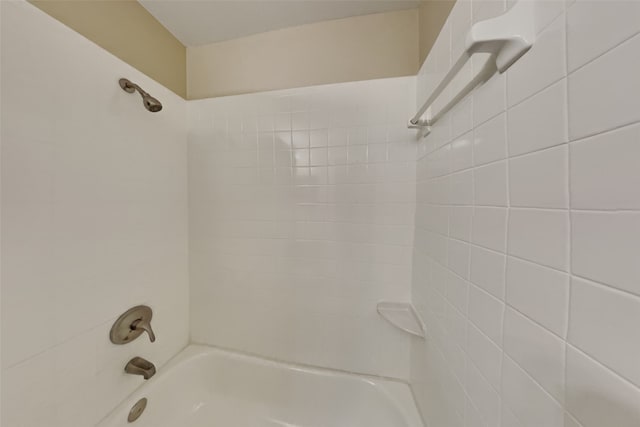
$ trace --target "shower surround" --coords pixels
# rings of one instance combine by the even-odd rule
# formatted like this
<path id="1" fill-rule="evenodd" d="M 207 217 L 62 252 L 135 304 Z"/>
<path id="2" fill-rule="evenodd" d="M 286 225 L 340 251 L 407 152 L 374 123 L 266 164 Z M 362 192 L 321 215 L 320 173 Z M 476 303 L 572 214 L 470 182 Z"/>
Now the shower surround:
<path id="1" fill-rule="evenodd" d="M 500 14 L 511 2 L 459 0 L 418 76 L 332 85 L 196 101 L 183 100 L 24 1 L 0 1 L 2 105 L 2 426 L 94 426 L 131 393 L 167 394 L 159 383 L 199 364 L 165 363 L 193 341 L 230 350 L 198 348 L 204 353 L 225 353 L 224 359 L 256 362 L 251 369 L 292 363 L 284 377 L 295 379 L 310 365 L 409 381 L 428 427 L 637 427 L 640 423 L 640 342 L 636 331 L 640 320 L 640 212 L 637 163 L 640 137 L 640 2 L 572 0 L 535 2 L 536 45 L 504 75 L 494 75 L 440 120 L 428 138 L 418 140 L 405 124 L 457 58 L 470 23 Z M 140 339 L 126 346 L 112 346 L 108 329 L 121 312 L 141 302 L 154 308 L 155 344 Z M 374 307 L 381 300 L 412 301 L 426 323 L 426 340 L 412 339 L 379 318 Z M 165 109 L 153 115 L 118 86 L 119 77 L 129 77 L 160 99 Z M 124 374 L 124 365 L 133 356 L 143 356 L 158 366 L 158 375 L 140 389 L 141 377 Z M 447 90 L 444 99 L 462 87 L 487 58 L 477 55 Z M 323 371 L 325 376 L 357 378 L 348 373 Z M 277 361 L 256 361 L 256 355 Z"/>
<path id="2" fill-rule="evenodd" d="M 415 104 L 415 77 L 408 77 L 322 86 L 189 102 L 190 257 L 192 340 L 284 360 L 356 372 L 408 379 L 409 339 L 378 316 L 375 305 L 382 300 L 409 301 L 413 231 L 416 143 L 405 122 Z"/>

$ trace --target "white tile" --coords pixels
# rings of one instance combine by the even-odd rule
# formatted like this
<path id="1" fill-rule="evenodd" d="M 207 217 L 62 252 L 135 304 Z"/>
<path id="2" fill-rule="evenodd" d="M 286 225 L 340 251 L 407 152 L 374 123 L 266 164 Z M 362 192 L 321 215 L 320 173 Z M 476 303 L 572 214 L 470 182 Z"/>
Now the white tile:
<path id="1" fill-rule="evenodd" d="M 468 316 L 469 320 L 494 342 L 498 345 L 502 345 L 503 322 L 504 303 L 498 299 L 486 292 L 476 286 L 469 287 L 469 301 Z"/>
<path id="2" fill-rule="evenodd" d="M 474 193 L 476 206 L 507 206 L 507 161 L 501 161 L 474 169 L 474 182 L 475 188 Z"/>
<path id="3" fill-rule="evenodd" d="M 468 330 L 468 337 L 467 352 L 470 358 L 489 383 L 496 389 L 500 389 L 501 373 L 501 369 L 502 349 L 493 342 L 471 323 Z"/>
<path id="4" fill-rule="evenodd" d="M 465 400 L 465 411 L 464 415 L 465 421 L 465 427 L 483 427 L 487 424 L 483 421 L 482 417 L 469 398 L 467 397 Z"/>
<path id="5" fill-rule="evenodd" d="M 547 268 L 537 264 L 509 257 L 507 262 L 506 285 L 506 300 L 508 304 L 550 330 L 561 337 L 566 337 L 569 297 L 569 274 Z"/>
<path id="6" fill-rule="evenodd" d="M 468 132 L 456 139 L 450 144 L 451 148 L 451 171 L 455 172 L 469 168 L 473 165 L 473 132 Z"/>
<path id="7" fill-rule="evenodd" d="M 444 349 L 449 360 L 449 365 L 456 378 L 460 382 L 464 380 L 464 373 L 467 361 L 467 356 L 465 352 L 467 345 L 467 331 L 469 323 L 466 318 L 462 313 L 452 306 L 448 304 L 446 314 L 446 329 L 449 336 L 448 343 L 446 343 Z"/>
<path id="8" fill-rule="evenodd" d="M 502 421 L 501 427 L 522 427 L 522 425 L 507 405 L 502 405 L 502 418 L 501 423 Z M 569 426 L 564 426 L 567 427 Z"/>
<path id="9" fill-rule="evenodd" d="M 473 170 L 468 170 L 466 171 L 457 173 L 450 175 L 449 179 L 450 185 L 450 203 L 454 205 L 473 205 Z"/>
<path id="10" fill-rule="evenodd" d="M 537 37 L 533 47 L 508 70 L 507 83 L 508 106 L 512 106 L 559 80 L 566 75 L 565 42 L 565 21 L 563 15 L 556 18 L 554 22 L 543 30 Z"/>
<path id="11" fill-rule="evenodd" d="M 574 278 L 572 282 L 570 318 L 568 339 L 571 343 L 632 382 L 640 387 L 640 339 L 638 339 L 637 326 L 640 322 L 640 297 L 633 296 L 610 288 Z"/>
<path id="12" fill-rule="evenodd" d="M 447 235 L 449 228 L 448 210 L 446 207 L 420 204 L 416 210 L 416 227 L 423 227 L 429 230 L 443 235 Z"/>
<path id="13" fill-rule="evenodd" d="M 343 146 L 333 146 L 328 148 L 328 164 L 335 165 L 347 164 L 347 147 Z"/>
<path id="14" fill-rule="evenodd" d="M 638 195 L 638 185 L 640 181 L 640 172 L 637 161 L 640 156 L 640 126 L 634 125 L 596 136 L 571 144 L 571 195 L 572 209 L 640 209 L 640 199 Z"/>
<path id="15" fill-rule="evenodd" d="M 510 202 L 511 206 L 549 208 L 568 208 L 568 147 L 564 145 L 514 158 L 509 160 L 509 180 Z"/>
<path id="16" fill-rule="evenodd" d="M 622 379 L 602 365 L 569 346 L 567 353 L 567 362 L 566 405 L 569 412 L 585 427 L 615 426 L 620 427 L 637 427 L 640 423 L 640 390 Z"/>
<path id="17" fill-rule="evenodd" d="M 501 417 L 500 408 L 500 396 L 496 391 L 473 364 L 469 363 L 467 367 L 465 379 L 465 384 L 468 396 L 480 415 L 483 422 L 488 426 L 499 426 Z"/>
<path id="18" fill-rule="evenodd" d="M 542 386 L 547 392 L 560 402 L 564 399 L 565 342 L 559 338 L 512 309 L 508 308 L 506 312 L 504 323 L 504 351 Z"/>
<path id="19" fill-rule="evenodd" d="M 507 158 L 506 129 L 506 113 L 503 113 L 490 120 L 474 129 L 473 153 L 474 159 L 474 165 L 480 165 L 502 159 Z"/>
<path id="20" fill-rule="evenodd" d="M 451 158 L 452 144 L 448 144 L 427 155 L 425 159 L 427 169 L 426 173 L 428 177 L 437 177 L 451 173 L 451 167 L 452 163 Z"/>
<path id="21" fill-rule="evenodd" d="M 567 19 L 568 62 L 570 72 L 599 56 L 640 31 L 640 3 L 633 1 L 577 1 L 568 8 Z"/>
<path id="22" fill-rule="evenodd" d="M 572 265 L 574 274 L 611 285 L 640 295 L 640 266 L 637 256 L 640 250 L 640 213 L 634 212 L 604 213 L 588 212 L 573 212 L 572 217 Z"/>
<path id="23" fill-rule="evenodd" d="M 472 120 L 472 97 L 467 97 L 460 101 L 450 112 L 452 120 L 452 136 L 455 138 L 471 130 L 473 125 Z"/>
<path id="24" fill-rule="evenodd" d="M 464 241 L 470 241 L 471 237 L 471 224 L 473 213 L 473 207 L 451 207 L 449 217 L 449 236 Z"/>
<path id="25" fill-rule="evenodd" d="M 562 406 L 555 400 L 520 367 L 511 359 L 511 358 L 504 356 L 503 363 L 502 394 L 505 403 L 525 427 L 563 427 L 564 413 Z"/>
<path id="26" fill-rule="evenodd" d="M 565 416 L 564 427 L 581 427 L 579 423 L 568 413 L 565 413 Z"/>
<path id="27" fill-rule="evenodd" d="M 485 0 L 481 1 L 472 3 L 472 22 L 475 23 L 492 18 L 496 17 L 504 13 L 506 4 L 503 0 Z"/>
<path id="28" fill-rule="evenodd" d="M 508 136 L 509 152 L 511 156 L 518 155 L 554 146 L 567 141 L 566 130 L 567 117 L 566 110 L 566 84 L 564 79 L 517 105 L 508 111 Z"/>
<path id="29" fill-rule="evenodd" d="M 566 0 L 549 0 L 537 2 L 539 1 L 532 2 L 533 6 L 533 11 L 534 29 L 537 35 L 544 31 L 547 26 L 552 25 L 556 17 L 564 11 L 566 6 Z"/>
<path id="30" fill-rule="evenodd" d="M 453 273 L 449 273 L 447 276 L 447 283 L 446 296 L 450 303 L 463 314 L 467 313 L 469 285 L 468 282 Z"/>
<path id="31" fill-rule="evenodd" d="M 627 41 L 571 74 L 569 78 L 568 88 L 569 106 L 569 134 L 572 140 L 625 125 L 640 120 L 640 98 L 635 96 L 640 90 L 640 56 L 636 54 L 640 48 L 640 36 L 636 36 Z M 617 70 L 613 74 L 610 70 Z"/>
<path id="32" fill-rule="evenodd" d="M 470 252 L 470 248 L 469 244 L 451 238 L 448 243 L 448 267 L 454 272 L 465 279 L 469 279 Z"/>
<path id="33" fill-rule="evenodd" d="M 503 208 L 485 207 L 475 207 L 472 222 L 472 242 L 478 245 L 501 252 L 505 252 L 507 221 L 507 209 Z"/>
<path id="34" fill-rule="evenodd" d="M 471 281 L 496 297 L 504 300 L 505 284 L 505 255 L 473 246 L 471 252 Z"/>
<path id="35" fill-rule="evenodd" d="M 551 267 L 562 270 L 567 270 L 569 253 L 569 223 L 568 212 L 558 211 L 523 209 L 512 209 L 509 218 L 508 246 L 510 254 Z"/>

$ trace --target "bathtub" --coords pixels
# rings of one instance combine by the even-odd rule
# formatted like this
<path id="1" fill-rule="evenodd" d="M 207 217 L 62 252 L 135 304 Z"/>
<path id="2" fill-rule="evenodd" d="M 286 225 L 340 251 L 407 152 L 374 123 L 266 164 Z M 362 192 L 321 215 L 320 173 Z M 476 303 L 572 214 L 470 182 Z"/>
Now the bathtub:
<path id="1" fill-rule="evenodd" d="M 193 345 L 186 348 L 130 396 L 100 423 L 98 427 L 336 427 L 423 427 L 408 386 L 399 382 L 315 368 L 302 367 L 204 346 Z M 132 406 L 143 397 L 147 398 L 147 408 L 136 421 L 129 423 L 127 417 Z"/>

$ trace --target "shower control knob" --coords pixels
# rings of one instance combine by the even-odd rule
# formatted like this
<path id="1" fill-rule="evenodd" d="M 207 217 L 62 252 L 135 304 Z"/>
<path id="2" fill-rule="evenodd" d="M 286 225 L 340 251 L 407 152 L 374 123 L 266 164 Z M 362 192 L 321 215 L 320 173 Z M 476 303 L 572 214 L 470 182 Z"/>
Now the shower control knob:
<path id="1" fill-rule="evenodd" d="M 129 343 L 137 338 L 146 331 L 151 342 L 155 342 L 156 339 L 155 334 L 151 326 L 152 312 L 150 307 L 143 305 L 139 305 L 128 310 L 118 318 L 112 327 L 110 333 L 110 339 L 112 343 L 121 345 Z"/>
<path id="2" fill-rule="evenodd" d="M 140 329 L 141 330 L 146 331 L 149 336 L 151 342 L 155 342 L 155 335 L 149 321 L 147 320 L 140 319 L 135 321 L 131 324 L 131 328 L 132 330 L 136 330 Z"/>

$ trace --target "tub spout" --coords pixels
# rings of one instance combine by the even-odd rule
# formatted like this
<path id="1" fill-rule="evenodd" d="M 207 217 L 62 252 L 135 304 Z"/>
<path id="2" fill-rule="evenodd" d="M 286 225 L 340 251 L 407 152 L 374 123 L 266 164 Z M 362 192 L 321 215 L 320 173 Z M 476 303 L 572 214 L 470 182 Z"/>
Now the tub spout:
<path id="1" fill-rule="evenodd" d="M 142 375 L 145 380 L 147 380 L 157 373 L 154 364 L 141 357 L 135 357 L 126 364 L 125 368 L 125 372 L 129 374 Z"/>

